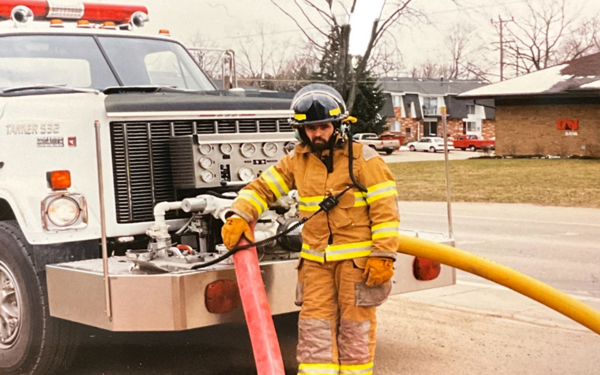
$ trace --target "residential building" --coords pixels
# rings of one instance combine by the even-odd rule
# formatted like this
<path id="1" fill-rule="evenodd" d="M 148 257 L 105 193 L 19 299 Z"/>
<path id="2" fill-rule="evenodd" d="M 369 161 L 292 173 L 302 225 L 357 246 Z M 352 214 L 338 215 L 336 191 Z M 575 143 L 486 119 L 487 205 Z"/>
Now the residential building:
<path id="1" fill-rule="evenodd" d="M 600 157 L 600 52 L 549 68 L 505 81 L 472 90 L 458 96 L 480 104 L 484 100 L 494 100 L 496 108 L 496 153 L 500 155 L 556 155 L 560 156 L 585 155 Z"/>
<path id="2" fill-rule="evenodd" d="M 389 133 L 404 136 L 407 142 L 417 140 L 424 136 L 443 136 L 442 107 L 446 107 L 447 119 L 447 131 L 448 135 L 465 134 L 474 134 L 489 139 L 494 137 L 494 118 L 495 114 L 493 100 L 485 100 L 477 102 L 458 100 L 457 97 L 460 93 L 485 86 L 483 82 L 468 80 L 453 80 L 422 78 L 392 77 L 387 77 L 378 79 L 384 90 L 390 97 L 388 108 L 392 107 L 394 111 L 386 111 L 389 115 Z"/>

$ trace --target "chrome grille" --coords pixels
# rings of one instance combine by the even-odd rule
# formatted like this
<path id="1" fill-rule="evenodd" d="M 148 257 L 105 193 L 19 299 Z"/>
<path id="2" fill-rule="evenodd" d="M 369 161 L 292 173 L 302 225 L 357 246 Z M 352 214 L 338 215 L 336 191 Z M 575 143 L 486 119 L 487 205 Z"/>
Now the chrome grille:
<path id="1" fill-rule="evenodd" d="M 172 170 L 169 147 L 169 137 L 174 136 L 181 136 L 197 134 L 215 134 L 215 128 L 220 133 L 259 133 L 275 133 L 279 124 L 279 132 L 292 132 L 286 119 L 245 119 L 236 121 L 232 119 L 222 119 L 218 120 L 187 121 L 133 122 L 111 122 L 111 136 L 115 199 L 116 203 L 115 209 L 118 223 L 134 223 L 154 220 L 153 213 L 153 207 L 157 203 L 176 199 L 171 172 Z M 173 218 L 174 213 L 170 212 L 166 218 Z"/>

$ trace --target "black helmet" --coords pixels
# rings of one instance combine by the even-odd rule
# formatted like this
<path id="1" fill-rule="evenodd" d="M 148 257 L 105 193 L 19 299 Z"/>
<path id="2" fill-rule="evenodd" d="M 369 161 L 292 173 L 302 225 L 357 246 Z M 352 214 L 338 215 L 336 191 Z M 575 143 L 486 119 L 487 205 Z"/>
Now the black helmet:
<path id="1" fill-rule="evenodd" d="M 319 123 L 342 120 L 347 117 L 346 108 L 344 101 L 340 93 L 333 88 L 329 86 L 321 84 L 311 84 L 306 86 L 297 92 L 293 99 L 291 108 L 294 112 L 294 117 L 290 119 L 290 123 L 294 128 L 309 124 Z"/>

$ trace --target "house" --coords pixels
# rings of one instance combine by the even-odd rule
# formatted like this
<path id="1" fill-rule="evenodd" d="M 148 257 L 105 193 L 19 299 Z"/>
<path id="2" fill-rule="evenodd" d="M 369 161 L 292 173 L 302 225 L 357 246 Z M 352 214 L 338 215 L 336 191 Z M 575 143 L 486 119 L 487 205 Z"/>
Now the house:
<path id="1" fill-rule="evenodd" d="M 447 131 L 448 135 L 463 134 L 474 134 L 489 139 L 494 137 L 494 119 L 495 115 L 493 100 L 482 100 L 475 104 L 471 101 L 462 101 L 457 99 L 458 94 L 474 89 L 484 87 L 485 83 L 469 80 L 453 80 L 422 78 L 392 77 L 379 78 L 382 89 L 391 97 L 387 105 L 393 107 L 393 111 L 386 111 L 390 114 L 389 123 L 389 133 L 406 136 L 405 141 L 413 141 L 425 136 L 443 136 L 442 108 L 446 106 L 447 116 Z"/>
<path id="2" fill-rule="evenodd" d="M 471 100 L 476 103 L 493 99 L 496 107 L 496 153 L 500 155 L 557 155 L 561 156 L 578 155 L 600 156 L 600 52 L 546 69 L 463 93 L 458 98 Z"/>

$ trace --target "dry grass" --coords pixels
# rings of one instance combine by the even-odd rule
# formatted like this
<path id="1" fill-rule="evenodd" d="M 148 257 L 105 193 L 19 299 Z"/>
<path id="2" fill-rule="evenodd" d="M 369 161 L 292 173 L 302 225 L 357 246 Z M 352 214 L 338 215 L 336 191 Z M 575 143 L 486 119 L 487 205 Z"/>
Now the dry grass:
<path id="1" fill-rule="evenodd" d="M 600 160 L 515 159 L 475 159 L 450 161 L 450 176 L 453 202 L 461 202 L 528 203 L 551 206 L 562 206 L 600 208 Z M 389 165 L 396 179 L 400 200 L 427 201 L 446 201 L 444 162 L 417 162 L 397 163 Z"/>

